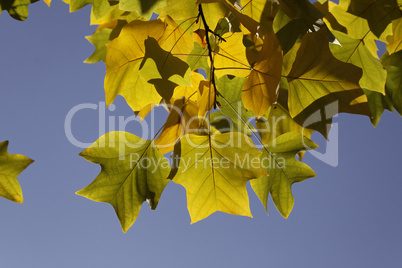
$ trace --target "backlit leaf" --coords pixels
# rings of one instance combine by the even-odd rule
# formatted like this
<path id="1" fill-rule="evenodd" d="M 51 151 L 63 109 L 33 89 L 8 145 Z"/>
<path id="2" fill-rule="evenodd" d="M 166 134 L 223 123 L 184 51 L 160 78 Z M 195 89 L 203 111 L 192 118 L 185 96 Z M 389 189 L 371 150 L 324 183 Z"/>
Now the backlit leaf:
<path id="1" fill-rule="evenodd" d="M 225 115 L 229 116 L 236 125 L 237 132 L 249 133 L 249 129 L 254 129 L 251 123 L 248 123 L 248 118 L 253 117 L 255 113 L 246 110 L 242 101 L 242 89 L 246 79 L 241 77 L 234 77 L 224 76 L 217 80 L 217 86 L 219 90 L 219 95 L 216 100 L 221 104 L 219 108 Z M 247 124 L 243 123 L 247 121 Z"/>
<path id="2" fill-rule="evenodd" d="M 350 96 L 350 102 L 364 94 L 358 83 L 361 77 L 362 73 L 361 69 L 351 64 L 341 62 L 334 57 L 330 52 L 328 44 L 328 34 L 326 29 L 321 29 L 320 31 L 304 35 L 302 42 L 291 70 L 287 76 L 289 84 L 289 98 L 288 103 L 290 115 L 294 118 L 305 109 L 316 101 L 327 96 L 332 93 L 341 92 Z"/>
<path id="3" fill-rule="evenodd" d="M 402 75 L 401 77 L 402 71 L 402 52 L 401 50 L 396 53 L 389 55 L 387 52 L 382 55 L 381 61 L 387 71 L 386 94 L 392 102 L 394 107 L 398 112 L 398 113 L 402 115 Z"/>
<path id="4" fill-rule="evenodd" d="M 86 187 L 76 193 L 97 202 L 105 202 L 111 204 L 114 208 L 121 224 L 124 233 L 127 231 L 135 221 L 140 211 L 142 203 L 146 200 L 153 211 L 157 206 L 162 192 L 169 180 L 166 179 L 170 171 L 170 165 L 152 141 L 143 139 L 126 132 L 111 132 L 102 136 L 93 144 L 79 154 L 89 161 L 101 165 L 101 171 L 94 181 Z"/>
<path id="5" fill-rule="evenodd" d="M 252 70 L 245 83 L 243 89 L 242 97 L 244 105 L 248 110 L 252 110 L 257 117 L 263 115 L 270 106 L 277 101 L 278 88 L 281 76 L 283 59 L 282 56 L 282 51 L 274 32 L 271 32 L 267 37 L 266 35 L 262 48 L 257 57 L 257 61 L 254 65 Z"/>
<path id="6" fill-rule="evenodd" d="M 369 90 L 379 92 L 385 94 L 385 88 L 386 72 L 381 64 L 370 52 L 361 40 L 354 39 L 343 33 L 336 31 L 332 31 L 341 45 L 334 44 L 330 44 L 330 48 L 332 53 L 337 59 L 347 63 L 351 63 L 356 66 L 362 68 L 362 77 L 359 82 L 361 87 Z"/>
<path id="7" fill-rule="evenodd" d="M 294 200 L 291 190 L 292 183 L 300 182 L 308 178 L 316 176 L 313 170 L 305 164 L 295 159 L 295 154 L 302 150 L 314 149 L 318 147 L 315 143 L 304 137 L 298 133 L 289 132 L 280 136 L 267 144 L 261 158 L 261 165 L 269 176 L 265 176 L 250 182 L 253 189 L 267 211 L 267 204 L 268 196 L 270 193 L 275 205 L 278 210 L 284 218 L 288 217 L 293 208 Z"/>
<path id="8" fill-rule="evenodd" d="M 246 49 L 243 44 L 243 33 L 227 33 L 222 37 L 227 41 L 219 43 L 219 49 L 217 53 L 215 53 L 214 61 L 215 69 L 215 74 L 219 77 L 229 74 L 231 75 L 243 77 L 247 76 L 250 72 L 250 68 L 246 56 Z"/>
<path id="9" fill-rule="evenodd" d="M 0 14 L 3 10 L 7 10 L 10 16 L 15 19 L 17 20 L 24 21 L 27 19 L 29 13 L 28 6 L 30 4 L 36 2 L 40 0 L 0 0 Z"/>
<path id="10" fill-rule="evenodd" d="M 161 133 L 155 141 L 155 143 L 163 154 L 165 154 L 173 150 L 174 146 L 180 137 L 186 134 L 191 133 L 197 133 L 200 124 L 200 120 L 198 117 L 198 108 L 197 104 L 193 101 L 183 98 L 181 99 L 177 99 L 169 105 L 169 115 L 164 125 Z"/>
<path id="11" fill-rule="evenodd" d="M 386 39 L 387 43 L 386 47 L 389 54 L 395 53 L 401 50 L 402 50 L 402 18 L 392 21 L 392 35 L 388 36 Z"/>
<path id="12" fill-rule="evenodd" d="M 19 183 L 16 177 L 34 161 L 25 156 L 21 155 L 13 154 L 9 154 L 7 151 L 9 141 L 4 141 L 0 143 L 0 196 L 8 199 L 15 202 L 19 203 L 23 203 L 23 197 L 21 188 Z"/>
<path id="13" fill-rule="evenodd" d="M 106 96 L 106 104 L 110 105 L 118 94 L 123 96 L 133 111 L 139 111 L 148 104 L 158 104 L 162 98 L 169 99 L 172 95 L 177 82 L 182 78 L 183 83 L 191 84 L 190 77 L 191 73 L 186 63 L 175 57 L 169 52 L 162 49 L 169 47 L 172 41 L 165 35 L 170 35 L 175 31 L 171 30 L 165 31 L 171 27 L 176 27 L 177 24 L 171 25 L 172 21 L 166 19 L 165 23 L 160 20 L 144 21 L 133 21 L 123 27 L 119 36 L 107 44 L 105 88 Z M 170 50 L 188 48 L 188 41 L 184 38 L 180 38 Z M 140 73 L 140 67 L 144 69 Z"/>
<path id="14" fill-rule="evenodd" d="M 166 0 L 120 0 L 119 3 L 119 7 L 121 10 L 128 11 L 133 11 L 142 16 L 146 19 L 150 19 L 152 15 L 153 12 L 158 12 L 158 10 L 165 6 L 166 6 Z"/>
<path id="15" fill-rule="evenodd" d="M 105 62 L 106 60 L 106 43 L 110 42 L 109 41 L 109 38 L 112 31 L 112 29 L 106 28 L 102 28 L 94 33 L 94 34 L 85 38 L 95 46 L 95 50 L 91 56 L 83 62 L 88 63 L 95 63 L 101 61 Z"/>
<path id="16" fill-rule="evenodd" d="M 205 218 L 217 211 L 221 211 L 231 214 L 248 216 L 252 217 L 249 206 L 249 201 L 246 186 L 248 180 L 260 177 L 264 174 L 261 169 L 259 159 L 261 152 L 255 148 L 251 140 L 243 134 L 239 133 L 226 133 L 222 134 L 215 132 L 212 136 L 191 134 L 181 137 L 181 156 L 178 170 L 173 181 L 185 187 L 187 195 L 187 202 L 192 224 Z"/>
<path id="17" fill-rule="evenodd" d="M 379 38 L 387 27 L 388 27 L 392 20 L 400 18 L 402 15 L 396 0 L 367 0 L 363 1 L 359 0 L 345 0 L 342 2 L 350 2 L 349 6 L 347 10 L 350 13 L 367 20 L 370 28 L 373 33 Z"/>

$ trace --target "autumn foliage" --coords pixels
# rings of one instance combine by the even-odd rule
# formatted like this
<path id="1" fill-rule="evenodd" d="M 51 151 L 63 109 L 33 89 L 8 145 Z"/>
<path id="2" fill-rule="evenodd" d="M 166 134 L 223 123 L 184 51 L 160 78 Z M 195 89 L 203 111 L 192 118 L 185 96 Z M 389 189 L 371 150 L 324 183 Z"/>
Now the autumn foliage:
<path id="1" fill-rule="evenodd" d="M 76 193 L 92 200 L 110 203 L 114 208 L 125 233 L 135 221 L 143 202 L 147 201 L 152 209 L 156 209 L 164 188 L 170 180 L 185 187 L 191 223 L 201 220 L 218 211 L 238 215 L 251 216 L 246 185 L 249 180 L 252 188 L 266 208 L 269 194 L 283 217 L 287 218 L 292 210 L 294 201 L 291 189 L 292 184 L 315 176 L 314 171 L 301 161 L 305 151 L 318 148 L 310 138 L 314 130 L 328 138 L 332 116 L 342 112 L 367 116 L 375 126 L 379 121 L 384 109 L 402 111 L 402 0 L 340 0 L 339 4 L 323 0 L 313 3 L 306 0 L 122 0 L 118 1 L 98 0 L 69 0 L 70 11 L 76 11 L 88 4 L 92 4 L 91 23 L 99 26 L 93 35 L 86 38 L 95 46 L 95 51 L 85 62 L 92 63 L 103 61 L 107 68 L 104 82 L 106 105 L 112 104 L 117 95 L 122 95 L 135 114 L 143 119 L 157 106 L 165 107 L 169 115 L 152 140 L 119 131 L 107 133 L 79 155 L 90 161 L 100 165 L 102 170 L 92 183 Z M 1 9 L 8 11 L 13 18 L 24 20 L 28 14 L 26 1 L 16 0 L 6 7 L 1 0 Z M 23 200 L 2 186 L 6 183 L 0 172 L 0 195 L 15 201 Z M 18 183 L 15 176 L 31 162 L 22 156 L 12 158 L 22 161 L 19 170 L 13 171 L 13 184 Z M 0 158 L 11 159 L 6 152 L 7 143 L 0 143 Z M 385 43 L 387 51 L 379 58 L 377 53 L 379 41 Z"/>

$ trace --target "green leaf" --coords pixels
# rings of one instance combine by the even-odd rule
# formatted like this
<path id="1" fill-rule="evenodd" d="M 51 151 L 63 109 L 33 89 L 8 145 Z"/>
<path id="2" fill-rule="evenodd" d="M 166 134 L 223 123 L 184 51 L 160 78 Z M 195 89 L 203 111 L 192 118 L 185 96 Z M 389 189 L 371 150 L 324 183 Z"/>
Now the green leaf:
<path id="1" fill-rule="evenodd" d="M 376 52 L 377 48 L 374 40 L 376 39 L 384 41 L 387 35 L 391 34 L 391 29 L 390 25 L 383 30 L 379 28 L 376 28 L 376 25 L 369 25 L 369 23 L 366 19 L 356 15 L 348 12 L 348 10 L 351 0 L 340 0 L 339 5 L 335 5 L 330 7 L 330 11 L 340 24 L 346 27 L 349 36 L 356 39 L 364 40 L 371 53 L 376 57 Z M 381 32 L 380 36 L 377 35 Z M 357 1 L 363 3 L 365 2 L 359 1 Z M 352 2 L 357 2 L 356 0 Z"/>
<path id="2" fill-rule="evenodd" d="M 336 97 L 340 101 L 340 105 L 348 106 L 350 102 L 364 95 L 364 94 L 358 83 L 361 77 L 362 73 L 361 69 L 351 64 L 341 62 L 334 57 L 330 52 L 328 44 L 328 34 L 326 29 L 322 29 L 317 32 L 305 34 L 297 54 L 291 70 L 287 75 L 287 79 L 289 83 L 289 98 L 288 103 L 290 115 L 294 118 L 311 105 L 321 99 Z M 341 93 L 342 96 L 336 95 L 328 96 L 333 93 Z M 344 103 L 343 100 L 348 98 L 349 102 Z M 325 107 L 317 104 L 317 108 Z"/>
<path id="3" fill-rule="evenodd" d="M 392 21 L 392 35 L 390 35 L 386 38 L 387 42 L 387 43 L 386 47 L 389 54 L 395 53 L 401 50 L 402 50 L 402 18 Z"/>
<path id="4" fill-rule="evenodd" d="M 355 39 L 343 33 L 337 31 L 333 31 L 333 33 L 341 45 L 334 44 L 330 44 L 330 49 L 333 54 L 337 59 L 347 63 L 350 63 L 362 69 L 362 76 L 359 82 L 360 86 L 363 88 L 385 94 L 385 90 L 386 72 L 383 67 L 381 63 L 372 55 L 368 49 L 361 40 Z"/>
<path id="5" fill-rule="evenodd" d="M 247 181 L 251 179 L 260 177 L 264 174 L 260 167 L 259 157 L 261 153 L 246 135 L 239 133 L 224 133 L 214 132 L 214 134 L 206 135 L 196 135 L 192 134 L 186 135 L 181 138 L 181 156 L 178 170 L 173 181 L 185 187 L 187 195 L 187 203 L 192 223 L 196 222 L 205 218 L 217 211 L 221 211 L 231 214 L 247 216 L 252 217 L 249 206 L 249 201 L 246 186 Z"/>
<path id="6" fill-rule="evenodd" d="M 109 1 L 107 0 L 70 0 L 70 12 L 74 12 L 80 9 L 89 4 L 93 5 L 92 6 L 92 11 L 95 17 L 98 19 L 102 17 L 114 9 L 114 6 L 111 6 Z"/>
<path id="7" fill-rule="evenodd" d="M 267 204 L 268 196 L 270 193 L 276 207 L 283 217 L 287 219 L 294 206 L 294 199 L 291 191 L 291 187 L 293 183 L 302 181 L 308 178 L 316 176 L 313 170 L 305 164 L 295 159 L 295 155 L 302 150 L 316 149 L 318 146 L 307 138 L 295 132 L 288 132 L 278 137 L 266 145 L 261 158 L 261 164 L 268 175 L 250 182 L 252 187 L 267 211 Z"/>
<path id="8" fill-rule="evenodd" d="M 380 93 L 368 90 L 363 89 L 367 97 L 369 106 L 370 112 L 372 116 L 371 121 L 374 127 L 378 124 L 378 123 L 384 110 L 386 109 L 390 111 L 393 111 L 393 107 L 392 102 L 389 98 L 388 95 L 384 95 Z"/>
<path id="9" fill-rule="evenodd" d="M 256 127 L 261 138 L 262 143 L 265 145 L 270 143 L 278 137 L 285 133 L 292 132 L 298 133 L 310 139 L 312 133 L 311 129 L 304 128 L 292 119 L 287 109 L 283 107 L 279 104 L 275 105 L 276 106 L 271 106 L 263 116 L 257 119 L 256 123 Z"/>
<path id="10" fill-rule="evenodd" d="M 105 62 L 106 60 L 106 43 L 108 43 L 112 29 L 107 28 L 103 28 L 99 30 L 98 30 L 92 35 L 90 36 L 86 36 L 86 39 L 95 46 L 95 50 L 91 56 L 84 61 L 86 63 L 95 63 L 101 61 Z"/>
<path id="11" fill-rule="evenodd" d="M 348 0 L 342 2 L 350 2 L 349 6 L 347 11 L 350 13 L 367 20 L 371 31 L 379 38 L 387 27 L 388 27 L 392 20 L 400 18 L 402 15 L 399 5 L 396 0 L 367 0 L 363 1 L 357 0 Z"/>
<path id="12" fill-rule="evenodd" d="M 290 50 L 294 43 L 306 33 L 309 31 L 315 31 L 324 25 L 322 21 L 323 14 L 315 7 L 307 1 L 279 0 L 281 9 L 275 17 L 273 27 L 285 55 Z"/>
<path id="13" fill-rule="evenodd" d="M 17 20 L 24 21 L 27 19 L 29 13 L 28 6 L 30 4 L 36 2 L 40 0 L 0 0 L 0 14 L 3 10 L 7 10 L 10 16 L 15 19 Z"/>
<path id="14" fill-rule="evenodd" d="M 217 86 L 219 91 L 219 95 L 216 100 L 221 104 L 219 108 L 222 112 L 224 114 L 230 117 L 235 125 L 238 132 L 249 133 L 249 129 L 254 129 L 253 125 L 248 122 L 248 118 L 253 117 L 254 113 L 251 111 L 246 111 L 246 110 L 242 101 L 242 89 L 246 79 L 245 78 L 229 76 L 224 76 L 217 80 Z M 243 123 L 247 121 L 247 125 Z"/>
<path id="15" fill-rule="evenodd" d="M 401 116 L 402 114 L 402 75 L 401 77 L 402 71 L 402 52 L 401 50 L 396 53 L 389 55 L 387 52 L 382 55 L 381 61 L 387 71 L 386 94 L 392 102 L 394 107 Z"/>
<path id="16" fill-rule="evenodd" d="M 121 10 L 128 11 L 133 11 L 139 14 L 145 18 L 146 19 L 150 19 L 152 15 L 153 12 L 159 13 L 159 11 L 158 10 L 165 6 L 166 6 L 166 0 L 120 0 L 119 2 L 119 6 Z"/>
<path id="17" fill-rule="evenodd" d="M 10 154 L 7 151 L 9 141 L 4 141 L 0 143 L 0 196 L 1 196 L 15 202 L 19 203 L 23 203 L 23 197 L 21 188 L 19 183 L 16 177 L 34 161 L 24 155 Z"/>
<path id="18" fill-rule="evenodd" d="M 188 57 L 187 62 L 190 67 L 191 70 L 194 71 L 198 69 L 203 69 L 208 75 L 210 71 L 208 61 L 208 52 L 207 47 L 203 48 L 201 46 L 198 42 L 195 42 L 194 45 L 194 49 L 193 49 Z"/>
<path id="19" fill-rule="evenodd" d="M 102 136 L 93 144 L 79 154 L 89 161 L 101 165 L 101 171 L 94 181 L 86 187 L 76 193 L 89 199 L 98 202 L 105 202 L 111 204 L 114 208 L 121 224 L 124 233 L 127 231 L 135 221 L 140 211 L 143 202 L 147 201 L 151 209 L 156 209 L 162 192 L 169 180 L 167 180 L 170 170 L 170 165 L 152 141 L 143 139 L 126 132 L 111 132 Z"/>

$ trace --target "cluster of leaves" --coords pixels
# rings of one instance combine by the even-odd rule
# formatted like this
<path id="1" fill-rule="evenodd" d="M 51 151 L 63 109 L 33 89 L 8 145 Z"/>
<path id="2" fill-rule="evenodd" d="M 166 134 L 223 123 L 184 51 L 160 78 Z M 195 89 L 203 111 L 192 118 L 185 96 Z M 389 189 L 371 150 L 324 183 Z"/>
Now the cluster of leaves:
<path id="1" fill-rule="evenodd" d="M 149 140 L 124 132 L 113 132 L 105 134 L 80 154 L 88 160 L 101 165 L 102 170 L 92 183 L 76 193 L 95 201 L 110 203 L 114 208 L 125 233 L 135 221 L 143 202 L 147 201 L 152 209 L 156 208 L 163 190 L 170 180 L 185 187 L 189 212 L 193 223 L 217 211 L 238 215 L 251 216 L 246 185 L 248 181 L 266 209 L 269 194 L 283 217 L 287 218 L 293 207 L 292 184 L 315 176 L 313 170 L 301 161 L 304 151 L 318 147 L 310 139 L 312 132 L 317 131 L 327 138 L 332 117 L 339 112 L 366 115 L 376 125 L 385 109 L 396 110 L 402 115 L 402 0 L 341 0 L 339 4 L 322 0 L 312 4 L 306 0 L 119 0 L 65 0 L 70 6 L 70 11 L 75 11 L 88 4 L 92 4 L 91 23 L 98 26 L 94 34 L 86 38 L 95 46 L 95 51 L 85 62 L 92 63 L 102 61 L 106 63 L 105 92 L 106 104 L 110 105 L 118 94 L 123 96 L 135 114 L 143 119 L 155 107 L 160 105 L 166 108 L 169 114 L 167 119 L 153 139 Z M 386 43 L 387 52 L 379 59 L 377 53 L 377 41 Z M 255 118 L 256 124 L 251 124 L 248 118 Z M 152 14 L 157 14 L 158 19 L 151 19 Z"/>

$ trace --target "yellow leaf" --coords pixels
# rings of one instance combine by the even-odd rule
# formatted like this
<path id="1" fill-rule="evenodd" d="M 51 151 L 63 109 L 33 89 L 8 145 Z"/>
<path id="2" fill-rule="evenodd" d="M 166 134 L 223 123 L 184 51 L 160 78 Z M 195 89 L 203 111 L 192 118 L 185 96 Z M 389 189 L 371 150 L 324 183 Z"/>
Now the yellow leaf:
<path id="1" fill-rule="evenodd" d="M 204 79 L 203 75 L 199 74 L 200 73 L 193 72 L 191 76 L 191 85 L 189 86 L 177 86 L 174 90 L 173 94 L 172 99 L 179 99 L 183 97 L 188 100 L 197 101 L 198 94 L 197 94 L 200 82 Z"/>
<path id="2" fill-rule="evenodd" d="M 168 108 L 170 112 L 168 117 L 164 125 L 161 133 L 155 141 L 155 143 L 163 155 L 173 150 L 173 148 L 179 138 L 185 134 L 197 132 L 199 127 L 200 121 L 198 117 L 198 108 L 197 104 L 193 101 L 182 98 L 184 99 L 175 99 Z"/>
<path id="3" fill-rule="evenodd" d="M 219 43 L 219 50 L 215 54 L 214 59 L 215 73 L 217 77 L 221 77 L 228 74 L 236 76 L 245 77 L 250 73 L 250 68 L 246 56 L 246 49 L 243 44 L 243 33 L 227 33 L 222 36 L 227 41 Z"/>
<path id="4" fill-rule="evenodd" d="M 8 154 L 7 150 L 9 142 L 8 141 L 4 141 L 0 143 L 0 196 L 8 199 L 15 202 L 19 203 L 23 203 L 23 196 L 21 188 L 19 183 L 16 177 L 34 161 L 25 156 L 16 154 Z"/>
<path id="5" fill-rule="evenodd" d="M 44 0 L 44 1 L 50 8 L 51 1 L 52 0 Z"/>
<path id="6" fill-rule="evenodd" d="M 198 108 L 199 106 L 198 114 L 200 117 L 204 117 L 206 112 L 211 110 L 214 104 L 215 96 L 214 97 L 215 92 L 213 87 L 210 81 L 201 81 L 199 85 L 199 88 L 197 100 Z"/>
<path id="7" fill-rule="evenodd" d="M 123 96 L 126 100 L 129 106 L 135 111 L 139 111 L 145 106 L 151 103 L 159 104 L 161 97 L 153 86 L 148 83 L 142 77 L 138 75 L 140 64 L 145 56 L 145 48 L 144 41 L 150 36 L 157 39 L 163 34 L 164 28 L 164 23 L 159 20 L 145 21 L 134 21 L 124 26 L 118 38 L 113 40 L 107 44 L 106 65 L 105 87 L 106 99 L 106 105 L 110 105 L 118 94 Z"/>
<path id="8" fill-rule="evenodd" d="M 243 89 L 242 98 L 246 109 L 254 111 L 256 116 L 262 116 L 272 104 L 277 101 L 278 88 L 281 76 L 283 59 L 282 55 L 282 51 L 274 32 L 272 32 L 266 36 L 261 50 L 258 55 L 257 61 L 244 85 Z"/>
<path id="9" fill-rule="evenodd" d="M 191 219 L 191 224 L 205 218 L 217 211 L 225 212 L 230 214 L 247 216 L 252 217 L 249 206 L 249 201 L 246 186 L 248 180 L 260 177 L 265 174 L 261 168 L 259 160 L 261 153 L 254 145 L 252 141 L 246 135 L 239 133 L 226 133 L 222 134 L 216 132 L 212 135 L 199 135 L 189 134 L 182 137 L 180 141 L 181 145 L 181 156 L 178 170 L 172 181 L 185 187 L 187 195 L 187 204 Z"/>
<path id="10" fill-rule="evenodd" d="M 123 27 L 119 36 L 107 44 L 105 85 L 106 101 L 107 105 L 111 104 L 117 95 L 122 95 L 126 100 L 129 106 L 135 111 L 139 111 L 148 104 L 159 104 L 162 98 L 169 100 L 172 95 L 173 90 L 177 82 L 186 84 L 190 84 L 190 71 L 187 64 L 162 48 L 170 50 L 182 56 L 191 52 L 192 47 L 189 43 L 190 34 L 183 32 L 168 16 L 163 23 L 161 20 L 141 21 L 135 20 Z M 173 43 L 173 39 L 180 36 L 179 40 Z"/>
<path id="11" fill-rule="evenodd" d="M 165 31 L 158 41 L 162 49 L 166 50 L 184 61 L 186 61 L 189 53 L 193 50 L 194 46 L 194 41 L 192 35 L 188 31 L 184 31 L 170 16 L 166 16 L 164 21 L 166 25 Z"/>

